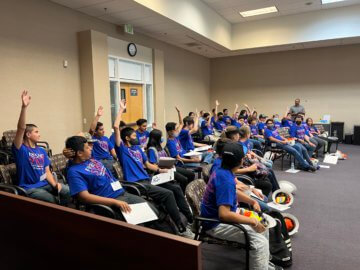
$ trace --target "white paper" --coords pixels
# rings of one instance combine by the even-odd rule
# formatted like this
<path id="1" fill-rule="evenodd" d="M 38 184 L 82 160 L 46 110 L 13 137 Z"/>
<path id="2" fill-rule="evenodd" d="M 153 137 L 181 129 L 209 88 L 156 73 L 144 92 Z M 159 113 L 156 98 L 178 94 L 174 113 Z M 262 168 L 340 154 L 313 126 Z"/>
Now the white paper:
<path id="1" fill-rule="evenodd" d="M 262 199 L 254 193 L 252 191 L 250 192 L 250 196 L 251 196 L 260 200 L 263 201 L 263 199 Z M 256 189 L 256 190 L 262 194 L 262 191 L 258 189 Z"/>
<path id="2" fill-rule="evenodd" d="M 291 207 L 287 206 L 276 204 L 273 202 L 269 202 L 267 205 L 272 208 L 279 211 L 284 211 L 290 208 Z"/>
<path id="3" fill-rule="evenodd" d="M 325 163 L 332 164 L 336 165 L 338 160 L 338 156 L 329 155 L 325 155 L 325 157 L 323 161 Z"/>
<path id="4" fill-rule="evenodd" d="M 164 183 L 169 182 L 174 180 L 174 171 L 175 170 L 171 169 L 166 173 L 161 173 L 153 176 L 151 182 L 152 185 L 159 185 Z"/>
<path id="5" fill-rule="evenodd" d="M 330 168 L 330 166 L 326 165 L 319 165 L 321 169 L 322 168 Z"/>
<path id="6" fill-rule="evenodd" d="M 210 145 L 206 145 L 206 146 L 199 147 L 194 149 L 195 152 L 199 152 L 206 151 L 212 148 Z"/>
<path id="7" fill-rule="evenodd" d="M 131 213 L 126 213 L 122 212 L 123 215 L 125 219 L 128 223 L 136 225 L 150 221 L 157 220 L 158 218 L 154 212 L 146 202 L 142 203 L 134 204 L 129 205 L 131 209 Z"/>
<path id="8" fill-rule="evenodd" d="M 184 154 L 184 156 L 189 157 L 197 156 L 201 156 L 203 155 L 199 152 L 191 151 L 189 152 Z"/>
<path id="9" fill-rule="evenodd" d="M 301 170 L 292 169 L 288 169 L 287 171 L 286 169 L 286 172 L 291 173 L 297 173 Z"/>

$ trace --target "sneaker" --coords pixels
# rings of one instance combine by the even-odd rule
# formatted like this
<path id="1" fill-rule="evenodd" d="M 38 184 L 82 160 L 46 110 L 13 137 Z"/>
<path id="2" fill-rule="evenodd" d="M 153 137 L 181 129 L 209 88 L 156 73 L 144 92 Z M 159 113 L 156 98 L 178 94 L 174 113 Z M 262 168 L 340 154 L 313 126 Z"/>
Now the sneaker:
<path id="1" fill-rule="evenodd" d="M 195 234 L 187 227 L 186 228 L 183 232 L 178 232 L 178 235 L 189 239 L 193 239 L 195 238 Z"/>
<path id="2" fill-rule="evenodd" d="M 268 269 L 271 270 L 283 270 L 283 268 L 274 264 L 271 262 L 269 262 L 269 266 Z"/>

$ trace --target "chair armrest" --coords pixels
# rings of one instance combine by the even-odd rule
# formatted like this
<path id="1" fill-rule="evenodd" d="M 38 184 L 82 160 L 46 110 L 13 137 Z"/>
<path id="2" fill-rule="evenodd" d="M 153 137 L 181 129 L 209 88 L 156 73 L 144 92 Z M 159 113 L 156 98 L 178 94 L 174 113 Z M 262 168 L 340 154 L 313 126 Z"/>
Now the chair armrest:
<path id="1" fill-rule="evenodd" d="M 145 186 L 140 183 L 136 182 L 129 182 L 125 181 L 121 181 L 119 182 L 123 185 L 124 184 L 134 186 L 139 190 L 141 195 L 145 196 L 146 200 L 149 200 L 149 197 L 148 192 Z"/>
<path id="2" fill-rule="evenodd" d="M 6 184 L 0 184 L 0 190 L 5 191 L 9 191 L 14 194 L 17 195 L 18 195 L 18 191 L 17 190 L 14 186 Z"/>
<path id="3" fill-rule="evenodd" d="M 106 217 L 112 218 L 116 218 L 116 214 L 114 210 L 110 207 L 104 205 L 98 204 L 87 204 L 86 206 L 86 210 L 89 212 Z"/>
<path id="4" fill-rule="evenodd" d="M 56 172 L 56 173 L 61 180 L 62 180 L 64 184 L 67 184 L 67 181 L 65 176 L 60 172 Z"/>
<path id="5" fill-rule="evenodd" d="M 238 179 L 242 182 L 246 183 L 244 184 L 254 185 L 254 181 L 250 176 L 243 174 L 235 174 L 235 175 L 237 178 Z"/>
<path id="6" fill-rule="evenodd" d="M 127 183 L 122 182 L 121 184 L 127 192 L 128 192 L 135 195 L 140 196 L 141 196 L 141 192 L 135 185 L 131 185 Z"/>
<path id="7" fill-rule="evenodd" d="M 261 157 L 263 157 L 263 152 L 257 149 L 252 148 L 254 149 L 250 150 L 252 151 Z"/>

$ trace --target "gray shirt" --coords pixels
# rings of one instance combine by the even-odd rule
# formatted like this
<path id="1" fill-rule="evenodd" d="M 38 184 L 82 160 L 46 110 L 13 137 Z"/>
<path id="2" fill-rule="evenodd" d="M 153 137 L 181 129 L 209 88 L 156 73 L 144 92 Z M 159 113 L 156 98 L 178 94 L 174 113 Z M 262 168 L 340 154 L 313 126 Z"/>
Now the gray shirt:
<path id="1" fill-rule="evenodd" d="M 300 113 L 305 114 L 305 110 L 303 106 L 301 105 L 299 105 L 297 106 L 294 105 L 290 107 L 290 113 L 292 114 L 296 114 Z"/>

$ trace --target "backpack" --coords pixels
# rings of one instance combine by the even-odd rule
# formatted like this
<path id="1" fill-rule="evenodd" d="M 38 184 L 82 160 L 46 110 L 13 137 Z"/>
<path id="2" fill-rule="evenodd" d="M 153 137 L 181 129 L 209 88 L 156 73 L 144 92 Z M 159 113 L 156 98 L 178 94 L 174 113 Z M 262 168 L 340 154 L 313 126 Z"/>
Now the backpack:
<path id="1" fill-rule="evenodd" d="M 272 257 L 270 261 L 279 266 L 284 267 L 288 267 L 292 265 L 292 251 L 291 240 L 286 227 L 285 221 L 281 213 L 274 211 L 270 211 L 268 214 L 276 220 L 277 224 L 275 227 L 269 229 L 269 237 L 270 253 Z"/>

